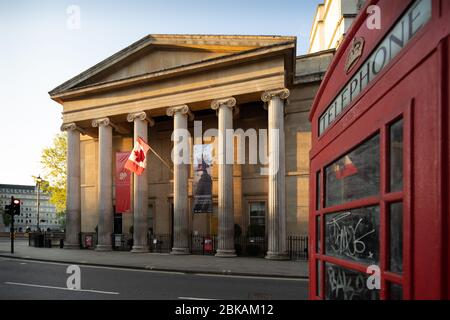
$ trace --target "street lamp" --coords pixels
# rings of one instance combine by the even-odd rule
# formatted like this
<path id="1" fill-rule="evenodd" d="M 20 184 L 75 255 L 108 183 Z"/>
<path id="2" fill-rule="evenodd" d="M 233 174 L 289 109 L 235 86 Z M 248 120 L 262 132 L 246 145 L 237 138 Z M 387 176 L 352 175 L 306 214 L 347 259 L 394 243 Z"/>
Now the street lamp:
<path id="1" fill-rule="evenodd" d="M 39 174 L 39 176 L 36 178 L 37 196 L 37 231 L 40 232 L 40 228 L 39 224 L 40 220 L 39 213 L 40 215 L 40 191 L 41 185 L 43 180 L 42 179 Z"/>

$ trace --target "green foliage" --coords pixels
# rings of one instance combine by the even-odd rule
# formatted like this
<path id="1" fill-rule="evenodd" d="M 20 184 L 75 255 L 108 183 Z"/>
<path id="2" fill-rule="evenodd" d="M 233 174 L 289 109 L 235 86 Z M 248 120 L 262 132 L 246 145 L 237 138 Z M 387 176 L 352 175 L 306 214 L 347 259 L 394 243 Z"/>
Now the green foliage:
<path id="1" fill-rule="evenodd" d="M 3 211 L 2 215 L 3 217 L 3 222 L 6 227 L 10 226 L 11 222 L 11 216 L 7 214 L 6 215 Z"/>
<path id="2" fill-rule="evenodd" d="M 56 209 L 59 214 L 64 214 L 66 207 L 66 184 L 67 176 L 66 172 L 67 154 L 67 135 L 64 133 L 60 133 L 55 136 L 52 146 L 43 149 L 41 156 L 41 163 L 44 170 L 44 180 L 41 186 L 43 192 L 50 193 L 50 202 L 55 205 Z"/>

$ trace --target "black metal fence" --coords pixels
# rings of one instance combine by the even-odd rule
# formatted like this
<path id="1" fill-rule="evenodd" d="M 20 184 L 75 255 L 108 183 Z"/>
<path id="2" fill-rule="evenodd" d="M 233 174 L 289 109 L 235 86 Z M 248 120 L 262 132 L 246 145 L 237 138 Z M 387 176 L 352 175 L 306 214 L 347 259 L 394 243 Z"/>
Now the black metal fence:
<path id="1" fill-rule="evenodd" d="M 267 237 L 242 235 L 235 238 L 235 248 L 238 256 L 260 257 L 264 257 L 267 251 Z M 216 235 L 211 235 L 191 234 L 189 242 L 189 246 L 191 254 L 200 255 L 213 255 L 217 252 L 218 238 Z M 304 261 L 308 260 L 308 236 L 289 235 L 287 238 L 287 250 L 290 259 L 294 261 Z M 173 246 L 173 236 L 170 234 L 149 234 L 148 239 L 149 250 L 153 253 L 170 253 Z M 133 243 L 132 236 L 128 234 L 113 234 L 112 237 L 113 250 L 128 251 L 132 249 Z M 85 249 L 94 249 L 97 243 L 97 233 L 80 233 L 80 248 Z M 30 246 L 35 245 L 35 241 L 43 241 L 48 244 L 50 234 L 40 240 L 30 234 Z M 56 244 L 57 239 L 63 239 L 63 235 L 53 236 L 52 244 Z"/>
<path id="2" fill-rule="evenodd" d="M 61 232 L 31 232 L 28 234 L 29 246 L 38 247 L 46 247 L 44 248 L 58 247 L 62 248 L 64 243 L 65 233 Z"/>
<path id="3" fill-rule="evenodd" d="M 235 238 L 235 248 L 238 256 L 264 257 L 267 251 L 267 242 L 265 237 L 252 237 L 244 235 Z M 191 234 L 189 245 L 191 254 L 202 255 L 213 255 L 217 252 L 218 237 L 215 235 L 211 235 Z M 287 236 L 287 249 L 290 260 L 308 260 L 308 236 Z M 150 251 L 158 253 L 170 253 L 173 243 L 173 239 L 171 234 L 163 234 L 161 235 L 154 235 L 149 241 Z"/>
<path id="4" fill-rule="evenodd" d="M 155 253 L 170 253 L 171 249 L 172 249 L 173 239 L 171 234 L 160 234 L 156 235 L 150 235 L 148 239 L 149 241 L 149 248 L 150 252 Z"/>
<path id="5" fill-rule="evenodd" d="M 308 260 L 308 236 L 288 236 L 287 241 L 288 253 L 291 260 Z"/>

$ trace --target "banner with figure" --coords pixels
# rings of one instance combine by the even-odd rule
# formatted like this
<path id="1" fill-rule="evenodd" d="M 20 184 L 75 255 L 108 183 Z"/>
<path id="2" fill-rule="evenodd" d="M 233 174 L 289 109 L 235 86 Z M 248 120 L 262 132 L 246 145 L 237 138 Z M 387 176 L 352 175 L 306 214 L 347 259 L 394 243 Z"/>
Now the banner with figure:
<path id="1" fill-rule="evenodd" d="M 213 213 L 212 188 L 212 176 L 211 178 L 213 157 L 212 152 L 212 144 L 203 144 L 199 145 L 194 145 L 193 152 L 194 167 L 193 188 L 193 213 Z"/>
<path id="2" fill-rule="evenodd" d="M 125 165 L 129 158 L 131 153 L 129 152 L 116 152 L 116 163 L 115 186 L 115 198 L 116 202 L 115 211 L 117 213 L 129 213 L 130 209 L 131 172 L 125 169 Z"/>

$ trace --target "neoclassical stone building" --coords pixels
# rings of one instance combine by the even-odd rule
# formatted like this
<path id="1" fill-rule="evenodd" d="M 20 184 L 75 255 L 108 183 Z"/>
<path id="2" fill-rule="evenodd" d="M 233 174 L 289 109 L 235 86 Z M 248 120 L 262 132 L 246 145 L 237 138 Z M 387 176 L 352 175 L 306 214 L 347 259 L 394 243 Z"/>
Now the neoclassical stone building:
<path id="1" fill-rule="evenodd" d="M 98 225 L 98 250 L 111 250 L 111 233 L 128 233 L 133 225 L 134 252 L 147 252 L 147 232 L 173 235 L 173 253 L 185 254 L 189 252 L 189 234 L 218 234 L 217 256 L 234 256 L 234 224 L 240 224 L 244 234 L 250 224 L 264 225 L 268 242 L 267 258 L 284 259 L 286 252 L 286 236 L 307 234 L 310 132 L 308 117 L 311 104 L 334 51 L 325 51 L 296 58 L 296 37 L 277 36 L 153 35 L 149 35 L 59 86 L 50 92 L 51 98 L 63 106 L 63 130 L 68 132 L 68 182 L 66 247 L 78 246 L 78 232 L 93 232 Z M 217 155 L 224 158 L 224 135 L 219 134 L 227 129 L 279 129 L 280 135 L 268 137 L 268 153 L 278 144 L 281 152 L 275 157 L 280 169 L 270 176 L 260 174 L 261 164 L 216 164 L 212 168 L 214 210 L 212 214 L 192 212 L 192 187 L 193 169 L 191 165 L 181 164 L 173 166 L 171 155 L 173 144 L 171 137 L 174 128 L 186 128 L 193 134 L 199 123 L 192 120 L 201 121 L 201 132 L 211 128 L 219 128 Z M 131 195 L 132 213 L 115 213 L 114 174 L 115 152 L 131 151 L 134 139 L 142 136 L 157 153 L 150 152 L 146 174 L 134 177 Z M 210 143 L 198 137 L 191 140 L 192 145 Z M 166 167 L 163 162 L 169 163 L 173 168 Z"/>

